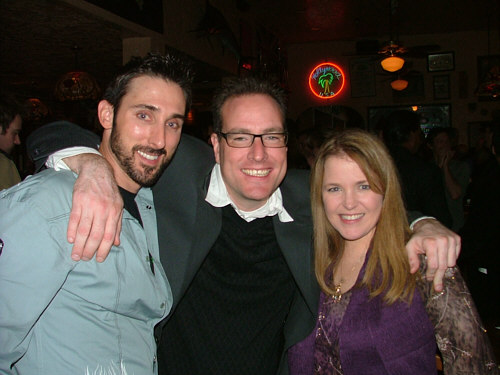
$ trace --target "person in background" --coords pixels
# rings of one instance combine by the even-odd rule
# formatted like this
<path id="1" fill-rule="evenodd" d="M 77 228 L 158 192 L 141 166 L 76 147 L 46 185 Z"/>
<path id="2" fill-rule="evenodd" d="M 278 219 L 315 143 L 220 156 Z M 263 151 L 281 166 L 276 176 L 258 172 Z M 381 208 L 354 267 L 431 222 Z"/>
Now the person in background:
<path id="1" fill-rule="evenodd" d="M 311 241 L 312 232 L 308 188 L 309 171 L 287 170 L 287 138 L 285 98 L 283 90 L 267 81 L 249 77 L 226 79 L 215 95 L 213 107 L 214 131 L 211 137 L 212 151 L 204 142 L 184 135 L 172 162 L 153 189 L 157 209 L 160 256 L 173 291 L 174 305 L 171 314 L 157 326 L 159 372 L 163 374 L 243 374 L 269 375 L 289 373 L 286 360 L 288 348 L 308 335 L 314 325 L 320 292 L 313 273 Z M 81 189 L 75 185 L 73 227 L 69 228 L 69 237 L 74 240 L 74 257 L 91 260 L 96 250 L 98 261 L 104 261 L 106 243 L 115 240 L 114 224 L 109 225 L 110 219 L 117 215 L 110 209 L 100 212 L 99 207 L 110 206 L 105 198 L 114 194 L 103 193 L 104 188 L 113 186 L 111 179 L 105 182 L 106 169 L 98 167 L 102 161 L 95 156 L 78 155 L 64 159 L 80 173 Z M 417 223 L 418 230 L 408 245 L 410 258 L 418 264 L 415 254 L 426 251 L 436 276 L 436 288 L 440 289 L 440 279 L 447 265 L 454 265 L 460 245 L 459 237 L 435 220 L 423 220 Z"/>
<path id="2" fill-rule="evenodd" d="M 0 324 L 0 374 L 156 374 L 158 370 L 154 326 L 167 316 L 172 305 L 172 292 L 159 258 L 156 216 L 151 186 L 155 184 L 172 158 L 180 139 L 182 126 L 191 98 L 191 71 L 185 60 L 173 55 L 151 55 L 131 61 L 107 88 L 97 110 L 99 121 L 104 129 L 100 151 L 112 171 L 125 205 L 120 222 L 122 228 L 120 244 L 112 248 L 107 263 L 75 262 L 70 258 L 71 248 L 65 235 L 69 219 L 76 175 L 70 171 L 43 170 L 17 185 L 0 193 Z M 88 137 L 86 131 L 69 122 L 58 122 L 43 128 L 81 140 Z M 46 153 L 46 138 L 33 138 L 32 146 L 40 158 Z"/>
<path id="3" fill-rule="evenodd" d="M 383 133 L 384 142 L 395 162 L 399 175 L 405 203 L 408 210 L 414 210 L 436 218 L 450 229 L 452 221 L 447 205 L 443 183 L 439 169 L 431 163 L 418 156 L 418 152 L 423 142 L 423 135 L 420 125 L 420 118 L 417 113 L 406 110 L 397 110 L 388 115 L 384 122 Z"/>
<path id="4" fill-rule="evenodd" d="M 464 269 L 465 276 L 481 315 L 488 326 L 498 330 L 500 326 L 500 240 L 499 232 L 500 228 L 500 136 L 500 126 L 490 125 L 491 135 L 488 143 L 490 147 L 488 156 L 484 155 L 484 160 L 473 174 L 469 188 L 470 205 L 469 212 L 464 225 L 460 233 L 464 241 L 464 255 L 460 262 L 460 267 Z"/>
<path id="5" fill-rule="evenodd" d="M 312 168 L 318 151 L 326 137 L 326 131 L 320 128 L 307 128 L 298 133 L 297 138 L 299 147 L 299 151 L 306 161 L 307 163 L 308 169 Z"/>
<path id="6" fill-rule="evenodd" d="M 66 121 L 56 121 L 44 125 L 31 132 L 26 139 L 26 148 L 29 159 L 33 162 L 34 169 L 33 172 L 36 173 L 46 169 L 45 161 L 50 154 L 50 148 L 46 146 L 53 140 L 51 134 L 60 132 L 65 134 L 64 138 L 57 139 L 57 147 L 62 148 L 71 147 L 75 144 L 80 144 L 81 146 L 98 149 L 102 139 L 96 134 L 73 123 Z"/>
<path id="7" fill-rule="evenodd" d="M 18 170 L 11 156 L 14 147 L 21 144 L 20 135 L 22 128 L 22 110 L 18 103 L 10 96 L 4 93 L 0 93 L 0 190 L 8 188 L 20 182 L 21 180 Z"/>
<path id="8" fill-rule="evenodd" d="M 464 223 L 464 199 L 469 182 L 471 172 L 469 165 L 465 162 L 454 158 L 455 151 L 452 148 L 450 128 L 435 127 L 431 129 L 427 136 L 427 144 L 433 154 L 434 163 L 440 168 L 442 174 L 448 208 L 452 218 L 452 224 L 451 229 L 458 233 Z"/>
<path id="9" fill-rule="evenodd" d="M 497 364 L 471 297 L 457 268 L 450 268 L 446 273 L 444 291 L 436 294 L 422 278 L 426 265 L 422 261 L 420 273 L 411 275 L 404 245 L 411 235 L 406 216 L 395 166 L 381 141 L 369 133 L 359 130 L 349 130 L 335 135 L 320 149 L 311 177 L 311 199 L 314 229 L 315 267 L 317 280 L 321 288 L 318 318 L 315 328 L 309 337 L 289 350 L 290 375 L 303 374 L 436 374 L 436 341 L 442 354 L 445 374 L 499 374 Z"/>

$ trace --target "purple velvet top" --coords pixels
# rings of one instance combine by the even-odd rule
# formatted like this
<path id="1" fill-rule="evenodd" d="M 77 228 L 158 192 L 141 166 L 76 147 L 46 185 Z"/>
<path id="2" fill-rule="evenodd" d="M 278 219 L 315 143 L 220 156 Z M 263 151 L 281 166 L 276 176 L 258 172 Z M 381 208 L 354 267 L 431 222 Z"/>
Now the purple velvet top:
<path id="1" fill-rule="evenodd" d="M 384 303 L 381 296 L 370 299 L 367 288 L 354 288 L 345 294 L 339 304 L 335 304 L 331 298 L 322 293 L 320 297 L 319 316 L 315 329 L 310 336 L 290 349 L 288 355 L 291 375 L 306 374 L 334 374 L 340 372 L 347 375 L 378 374 L 437 374 L 435 358 L 436 347 L 433 329 L 418 290 L 414 294 L 412 303 L 396 302 L 389 306 Z M 359 281 L 365 270 L 361 270 Z"/>

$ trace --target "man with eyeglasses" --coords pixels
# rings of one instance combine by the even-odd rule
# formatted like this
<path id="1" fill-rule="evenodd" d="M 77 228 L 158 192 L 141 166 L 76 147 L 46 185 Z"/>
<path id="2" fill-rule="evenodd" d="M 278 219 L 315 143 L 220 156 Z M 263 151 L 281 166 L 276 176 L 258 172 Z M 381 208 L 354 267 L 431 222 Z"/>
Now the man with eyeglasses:
<path id="1" fill-rule="evenodd" d="M 184 136 L 170 165 L 153 190 L 158 221 L 161 260 L 173 291 L 174 303 L 171 315 L 156 328 L 160 339 L 158 354 L 160 374 L 251 374 L 260 375 L 287 374 L 286 349 L 310 334 L 316 319 L 319 291 L 314 276 L 311 245 L 312 235 L 307 171 L 287 170 L 287 131 L 285 127 L 284 91 L 266 82 L 247 78 L 226 80 L 214 99 L 214 132 L 211 137 L 215 164 L 200 141 Z M 103 261 L 102 239 L 112 242 L 115 237 L 107 213 L 89 213 L 89 208 L 105 201 L 101 192 L 109 183 L 95 183 L 97 193 L 75 191 L 73 225 L 67 236 L 75 242 L 73 256 L 89 260 L 100 242 L 97 259 Z M 416 266 L 415 258 L 426 243 L 431 269 L 454 265 L 459 247 L 459 238 L 435 221 L 423 220 L 409 245 L 414 270 Z M 94 163 L 82 163 L 78 156 L 67 161 L 91 184 L 106 172 Z M 89 230 L 100 229 L 101 233 L 87 237 Z M 437 271 L 438 285 L 443 275 Z"/>

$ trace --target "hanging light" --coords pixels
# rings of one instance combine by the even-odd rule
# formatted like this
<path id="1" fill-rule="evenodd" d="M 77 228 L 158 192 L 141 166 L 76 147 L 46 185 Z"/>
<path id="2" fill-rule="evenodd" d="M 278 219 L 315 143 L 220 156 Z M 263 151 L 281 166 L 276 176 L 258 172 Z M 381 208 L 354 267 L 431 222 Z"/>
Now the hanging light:
<path id="1" fill-rule="evenodd" d="M 386 56 L 381 62 L 381 65 L 384 70 L 391 72 L 395 72 L 399 70 L 404 66 L 405 60 L 400 56 L 408 51 L 408 50 L 393 38 L 393 17 L 396 13 L 398 5 L 398 1 L 394 1 L 390 0 L 389 3 L 389 21 L 390 39 L 388 43 L 379 51 L 379 54 Z"/>
<path id="2" fill-rule="evenodd" d="M 100 89 L 95 79 L 89 73 L 82 71 L 73 71 L 64 74 L 58 81 L 55 88 L 55 97 L 61 101 L 74 101 L 87 99 L 98 100 L 100 93 Z"/>
<path id="3" fill-rule="evenodd" d="M 30 98 L 25 101 L 25 106 L 27 110 L 26 119 L 30 121 L 40 121 L 46 117 L 49 113 L 49 109 L 40 99 L 36 98 Z"/>
<path id="4" fill-rule="evenodd" d="M 76 44 L 72 48 L 75 55 L 75 70 L 66 73 L 60 77 L 56 84 L 54 93 L 56 98 L 61 101 L 75 101 L 88 99 L 97 100 L 100 95 L 100 88 L 97 82 L 93 76 L 86 72 L 78 70 L 78 52 L 80 48 Z"/>
<path id="5" fill-rule="evenodd" d="M 408 81 L 398 78 L 400 79 L 395 80 L 391 82 L 391 86 L 394 90 L 401 91 L 407 88 L 408 86 Z"/>
<path id="6" fill-rule="evenodd" d="M 383 69 L 390 72 L 394 72 L 400 70 L 403 66 L 405 62 L 406 61 L 402 58 L 391 54 L 391 55 L 387 57 L 381 61 L 381 65 Z"/>

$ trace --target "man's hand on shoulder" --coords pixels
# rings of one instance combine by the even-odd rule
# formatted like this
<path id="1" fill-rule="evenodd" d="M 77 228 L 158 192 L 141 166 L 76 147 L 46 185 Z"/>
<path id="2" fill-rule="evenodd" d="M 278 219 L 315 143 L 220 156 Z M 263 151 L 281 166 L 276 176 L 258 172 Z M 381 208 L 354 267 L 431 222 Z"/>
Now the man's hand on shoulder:
<path id="1" fill-rule="evenodd" d="M 80 154 L 63 160 L 73 171 L 80 174 L 74 186 L 72 206 L 67 234 L 68 242 L 73 243 L 72 260 L 89 260 L 95 255 L 98 262 L 104 261 L 113 245 L 119 245 L 120 241 L 121 222 L 123 211 L 123 202 L 114 178 L 112 170 L 106 160 L 100 156 L 93 154 Z"/>
<path id="2" fill-rule="evenodd" d="M 438 221 L 434 219 L 424 219 L 417 222 L 414 226 L 414 233 L 406 246 L 409 257 L 411 272 L 415 273 L 419 268 L 418 254 L 425 254 L 427 258 L 427 270 L 426 275 L 428 281 L 433 280 L 435 290 L 439 292 L 443 290 L 443 279 L 445 272 L 448 267 L 454 267 L 460 252 L 461 246 L 461 239 L 456 233 L 447 228 Z"/>

